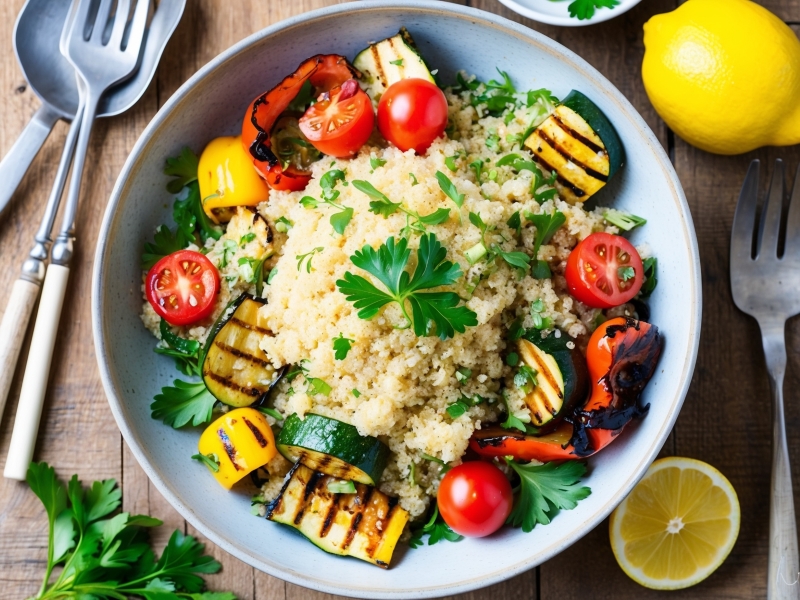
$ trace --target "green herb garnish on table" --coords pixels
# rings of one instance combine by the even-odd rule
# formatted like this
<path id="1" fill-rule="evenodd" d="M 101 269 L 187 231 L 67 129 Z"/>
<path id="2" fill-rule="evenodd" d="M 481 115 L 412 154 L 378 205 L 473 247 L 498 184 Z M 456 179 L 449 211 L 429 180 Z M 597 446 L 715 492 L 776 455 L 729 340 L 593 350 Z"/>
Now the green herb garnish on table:
<path id="1" fill-rule="evenodd" d="M 204 545 L 177 530 L 172 535 L 160 558 L 156 558 L 148 540 L 148 529 L 163 524 L 160 520 L 144 515 L 132 515 L 126 512 L 116 512 L 121 503 L 121 492 L 113 479 L 96 481 L 86 490 L 74 474 L 66 486 L 58 480 L 53 468 L 45 463 L 31 463 L 26 478 L 33 493 L 41 500 L 48 517 L 48 548 L 45 575 L 36 600 L 73 598 L 82 600 L 101 599 L 125 600 L 133 596 L 150 600 L 236 600 L 233 593 L 206 592 L 202 575 L 216 573 L 221 569 L 220 563 L 204 553 Z M 61 572 L 54 576 L 55 568 L 61 566 Z"/>

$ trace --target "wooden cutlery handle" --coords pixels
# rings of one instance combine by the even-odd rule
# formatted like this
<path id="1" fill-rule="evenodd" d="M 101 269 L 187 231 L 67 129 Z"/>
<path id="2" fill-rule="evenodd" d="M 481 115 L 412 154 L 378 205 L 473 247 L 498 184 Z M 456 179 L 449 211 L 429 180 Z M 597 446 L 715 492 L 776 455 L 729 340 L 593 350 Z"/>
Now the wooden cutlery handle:
<path id="1" fill-rule="evenodd" d="M 40 285 L 19 278 L 13 285 L 9 301 L 0 323 L 0 329 L 3 333 L 0 339 L 0 420 L 2 420 L 3 411 L 6 403 L 21 348 L 27 329 L 35 302 L 40 290 Z"/>
<path id="2" fill-rule="evenodd" d="M 48 382 L 50 368 L 59 322 L 69 275 L 69 268 L 61 265 L 49 264 L 47 270 L 27 361 L 12 435 L 3 477 L 24 481 L 32 458 Z"/>

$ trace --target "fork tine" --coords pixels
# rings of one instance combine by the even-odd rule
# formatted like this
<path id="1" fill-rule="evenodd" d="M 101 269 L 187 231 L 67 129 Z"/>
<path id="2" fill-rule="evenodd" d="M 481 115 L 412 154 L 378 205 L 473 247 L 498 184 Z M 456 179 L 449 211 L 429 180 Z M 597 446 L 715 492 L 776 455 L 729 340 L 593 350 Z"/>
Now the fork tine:
<path id="1" fill-rule="evenodd" d="M 73 35 L 73 31 L 83 37 L 86 27 L 92 4 L 92 0 L 75 0 L 74 4 L 78 8 L 73 8 L 72 11 L 74 15 L 71 21 L 67 20 L 65 23 L 65 28 L 70 27 L 69 36 Z"/>
<path id="2" fill-rule="evenodd" d="M 777 257 L 784 189 L 785 173 L 784 162 L 780 159 L 776 159 L 768 193 L 761 215 L 756 246 L 756 258 L 761 256 L 772 257 Z"/>
<path id="3" fill-rule="evenodd" d="M 760 162 L 757 158 L 751 162 L 741 189 L 733 221 L 731 240 L 731 270 L 743 266 L 752 260 L 752 243 L 755 225 L 755 218 L 758 195 L 758 190 Z"/>
<path id="4" fill-rule="evenodd" d="M 101 0 L 101 2 L 93 26 L 90 41 L 97 44 L 101 44 L 104 32 L 106 31 L 106 26 L 108 22 L 113 0 Z"/>
<path id="5" fill-rule="evenodd" d="M 138 56 L 140 50 L 143 42 L 150 8 L 150 0 L 137 0 L 129 31 L 127 45 L 125 49 L 126 54 L 134 54 Z"/>
<path id="6" fill-rule="evenodd" d="M 130 0 L 118 0 L 118 2 L 115 19 L 112 32 L 108 44 L 111 47 L 120 48 L 130 12 Z"/>
<path id="7" fill-rule="evenodd" d="M 788 214 L 785 242 L 784 258 L 794 260 L 800 259 L 800 166 L 799 164 L 795 176 Z"/>

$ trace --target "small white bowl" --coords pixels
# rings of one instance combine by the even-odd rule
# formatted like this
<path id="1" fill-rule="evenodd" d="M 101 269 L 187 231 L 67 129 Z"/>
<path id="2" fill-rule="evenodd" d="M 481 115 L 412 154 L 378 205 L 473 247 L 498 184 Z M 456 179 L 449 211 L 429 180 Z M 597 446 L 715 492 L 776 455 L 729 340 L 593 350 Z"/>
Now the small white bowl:
<path id="1" fill-rule="evenodd" d="M 466 592 L 510 578 L 553 557 L 602 522 L 641 478 L 664 444 L 676 419 L 692 377 L 700 333 L 701 295 L 699 256 L 691 216 L 677 177 L 660 143 L 627 99 L 583 59 L 545 36 L 496 15 L 440 1 L 372 0 L 332 6 L 278 23 L 238 43 L 202 68 L 166 102 L 136 143 L 115 185 L 99 236 L 92 289 L 92 313 L 95 347 L 101 376 L 114 417 L 131 450 L 159 491 L 193 526 L 226 551 L 257 568 L 288 581 L 328 593 L 375 599 L 422 599 Z M 651 404 L 648 416 L 629 428 L 610 447 L 591 459 L 587 483 L 593 493 L 573 510 L 561 511 L 548 526 L 537 526 L 530 534 L 508 527 L 487 538 L 397 550 L 391 568 L 385 571 L 355 559 L 341 559 L 319 550 L 293 530 L 252 516 L 246 489 L 225 490 L 189 457 L 196 452 L 199 431 L 190 428 L 176 431 L 150 417 L 151 398 L 178 375 L 171 360 L 153 353 L 154 340 L 138 318 L 142 306 L 140 252 L 158 224 L 172 222 L 172 196 L 165 191 L 164 161 L 187 145 L 199 152 L 214 136 L 236 134 L 248 103 L 310 55 L 337 52 L 352 58 L 366 42 L 395 34 L 401 25 L 408 27 L 426 57 L 449 82 L 460 68 L 485 80 L 496 76 L 496 66 L 508 71 L 519 89 L 550 88 L 558 98 L 577 88 L 591 97 L 611 120 L 621 137 L 629 158 L 624 168 L 601 193 L 603 201 L 647 218 L 649 223 L 632 234 L 634 244 L 648 243 L 658 260 L 659 284 L 651 299 L 652 320 L 666 337 L 664 353 L 643 398 Z"/>
<path id="2" fill-rule="evenodd" d="M 626 12 L 638 4 L 642 0 L 620 0 L 619 4 L 612 8 L 597 8 L 594 14 L 590 19 L 582 20 L 570 16 L 568 7 L 574 0 L 498 0 L 505 6 L 523 16 L 539 22 L 554 25 L 572 27 L 579 27 L 603 22 L 616 17 Z"/>

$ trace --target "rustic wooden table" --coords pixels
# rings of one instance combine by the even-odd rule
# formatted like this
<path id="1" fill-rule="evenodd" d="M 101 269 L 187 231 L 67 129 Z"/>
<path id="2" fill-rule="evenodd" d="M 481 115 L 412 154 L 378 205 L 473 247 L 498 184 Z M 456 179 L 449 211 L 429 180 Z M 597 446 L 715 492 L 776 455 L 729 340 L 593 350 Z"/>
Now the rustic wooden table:
<path id="1" fill-rule="evenodd" d="M 642 25 L 651 15 L 675 9 L 679 0 L 647 0 L 611 22 L 583 28 L 555 28 L 522 19 L 495 0 L 467 0 L 467 4 L 518 20 L 574 50 L 605 74 L 633 103 L 668 150 L 691 206 L 700 246 L 704 288 L 703 332 L 697 365 L 690 392 L 663 454 L 693 457 L 715 464 L 731 481 L 739 494 L 742 511 L 741 533 L 730 557 L 714 575 L 694 588 L 671 594 L 676 598 L 754 599 L 766 596 L 771 440 L 771 415 L 768 383 L 755 322 L 734 309 L 729 290 L 728 267 L 729 235 L 737 193 L 750 159 L 759 158 L 767 164 L 781 156 L 792 174 L 800 161 L 800 148 L 765 149 L 738 157 L 713 156 L 692 148 L 671 133 L 651 108 L 641 83 Z M 160 544 L 173 528 L 193 531 L 155 490 L 128 450 L 111 416 L 98 376 L 91 334 L 89 291 L 94 247 L 105 205 L 120 168 L 138 136 L 158 109 L 191 74 L 220 52 L 250 34 L 279 20 L 326 5 L 336 0 L 189 0 L 183 19 L 166 51 L 154 81 L 140 102 L 127 114 L 98 122 L 92 139 L 79 216 L 79 238 L 35 459 L 51 462 L 63 477 L 77 472 L 84 481 L 113 477 L 124 485 L 124 511 L 157 515 L 166 522 L 156 542 Z M 607 527 L 604 523 L 558 557 L 514 579 L 458 598 L 557 599 L 653 598 L 658 595 L 630 581 L 615 563 L 608 541 Z M 0 598 L 25 598 L 37 592 L 47 553 L 45 513 L 25 484 L 4 480 L 0 480 Z M 0 221 L 0 306 L 5 306 L 9 290 L 33 238 L 57 165 L 67 129 L 61 122 L 45 146 Z M 5 108 L 0 114 L 0 153 L 5 154 L 39 103 L 24 81 L 12 52 L 12 26 L 24 0 L 0 0 L 0 92 Z M 213 589 L 234 591 L 241 599 L 315 599 L 332 598 L 267 576 L 212 546 L 210 550 L 225 566 L 220 574 L 208 578 Z M 800 322 L 787 327 L 790 363 L 786 382 L 787 422 L 796 484 L 800 477 Z M 21 377 L 19 368 L 0 430 L 0 464 L 5 460 Z M 770 9 L 800 32 L 800 0 L 761 0 Z M 800 508 L 800 485 L 796 485 L 796 503 Z"/>

